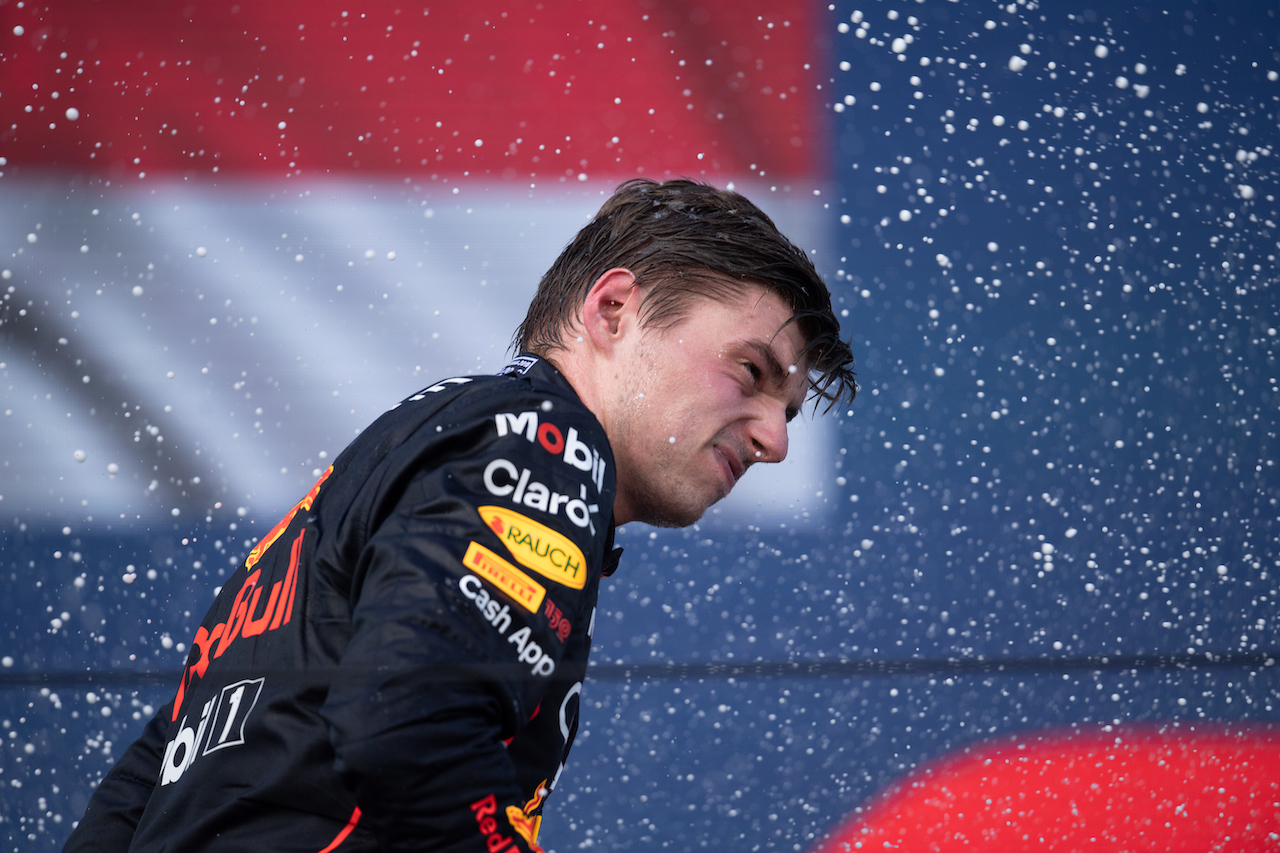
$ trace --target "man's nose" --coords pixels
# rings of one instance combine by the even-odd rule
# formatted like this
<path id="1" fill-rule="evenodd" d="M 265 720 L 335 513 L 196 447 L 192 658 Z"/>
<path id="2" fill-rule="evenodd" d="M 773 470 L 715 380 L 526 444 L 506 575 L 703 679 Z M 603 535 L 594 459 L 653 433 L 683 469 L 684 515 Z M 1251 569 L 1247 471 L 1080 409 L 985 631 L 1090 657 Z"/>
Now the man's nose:
<path id="1" fill-rule="evenodd" d="M 755 457 L 751 462 L 780 462 L 785 459 L 789 448 L 788 429 L 785 407 L 770 400 L 752 422 L 749 435 Z"/>

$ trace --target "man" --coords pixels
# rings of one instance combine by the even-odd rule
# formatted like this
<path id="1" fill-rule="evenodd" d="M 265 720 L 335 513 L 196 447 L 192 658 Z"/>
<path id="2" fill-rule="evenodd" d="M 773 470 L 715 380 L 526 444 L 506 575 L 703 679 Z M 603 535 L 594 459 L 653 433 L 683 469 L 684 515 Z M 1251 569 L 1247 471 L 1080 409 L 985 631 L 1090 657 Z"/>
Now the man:
<path id="1" fill-rule="evenodd" d="M 828 292 L 808 259 L 745 197 L 686 181 L 636 181 L 622 185 L 544 276 L 514 343 L 521 353 L 499 376 L 454 378 L 424 389 L 381 417 L 344 451 L 301 502 L 256 546 L 221 592 L 197 633 L 176 695 L 100 784 L 67 850 L 437 850 L 498 852 L 535 850 L 543 800 L 557 782 L 576 729 L 600 577 L 615 570 L 614 527 L 629 520 L 674 527 L 693 523 L 757 462 L 780 462 L 787 453 L 787 425 L 810 393 L 832 403 L 855 394 L 849 346 L 840 340 Z"/>

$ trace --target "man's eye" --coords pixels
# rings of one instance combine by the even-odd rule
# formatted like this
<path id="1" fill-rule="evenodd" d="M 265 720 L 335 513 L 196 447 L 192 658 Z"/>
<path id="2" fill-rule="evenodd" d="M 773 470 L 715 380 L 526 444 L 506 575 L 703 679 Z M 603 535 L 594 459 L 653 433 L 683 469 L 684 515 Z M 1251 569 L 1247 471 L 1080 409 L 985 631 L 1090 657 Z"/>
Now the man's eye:
<path id="1" fill-rule="evenodd" d="M 753 380 L 757 381 L 761 378 L 763 374 L 759 367 L 753 362 L 748 361 L 744 363 Z"/>

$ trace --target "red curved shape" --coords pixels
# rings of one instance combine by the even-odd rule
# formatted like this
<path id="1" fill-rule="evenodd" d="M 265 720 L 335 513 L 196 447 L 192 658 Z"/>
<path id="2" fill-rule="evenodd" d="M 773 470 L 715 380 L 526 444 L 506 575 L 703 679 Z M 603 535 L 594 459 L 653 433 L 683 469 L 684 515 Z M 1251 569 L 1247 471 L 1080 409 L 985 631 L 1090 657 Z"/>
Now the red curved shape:
<path id="1" fill-rule="evenodd" d="M 818 843 L 810 853 L 844 853 L 848 851 L 1063 850 L 1138 851 L 1280 850 L 1280 738 L 1270 726 L 1183 725 L 1119 726 L 1022 736 L 1002 744 L 979 744 L 921 767 L 870 805 L 860 809 Z"/>

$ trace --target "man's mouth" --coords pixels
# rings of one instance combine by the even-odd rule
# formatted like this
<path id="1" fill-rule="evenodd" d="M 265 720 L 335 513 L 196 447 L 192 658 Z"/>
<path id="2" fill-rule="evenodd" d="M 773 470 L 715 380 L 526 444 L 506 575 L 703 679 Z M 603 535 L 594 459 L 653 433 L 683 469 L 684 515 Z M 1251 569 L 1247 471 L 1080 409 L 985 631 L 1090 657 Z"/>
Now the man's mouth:
<path id="1" fill-rule="evenodd" d="M 745 472 L 745 467 L 742 462 L 740 457 L 730 449 L 718 446 L 714 446 L 713 448 L 723 465 L 728 470 L 730 486 L 735 485 L 741 478 Z"/>

